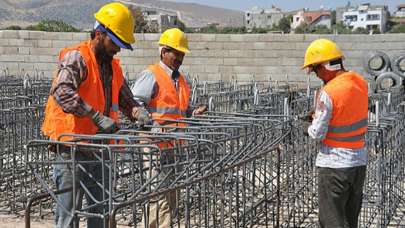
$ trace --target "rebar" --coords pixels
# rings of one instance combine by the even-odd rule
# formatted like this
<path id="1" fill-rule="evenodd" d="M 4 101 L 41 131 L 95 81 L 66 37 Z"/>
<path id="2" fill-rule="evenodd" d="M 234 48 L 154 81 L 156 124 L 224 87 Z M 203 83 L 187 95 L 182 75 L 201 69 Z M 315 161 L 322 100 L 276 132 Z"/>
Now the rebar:
<path id="1" fill-rule="evenodd" d="M 39 77 L 18 76 L 6 77 L 7 71 L 3 71 L 5 76 L 0 78 L 0 181 L 0 211 L 18 213 L 24 210 L 29 214 L 51 216 L 58 193 L 52 178 L 54 164 L 65 163 L 86 175 L 86 164 L 97 163 L 106 179 L 94 182 L 103 193 L 103 198 L 92 205 L 85 203 L 82 208 L 77 208 L 72 214 L 78 218 L 101 217 L 112 227 L 119 223 L 134 227 L 141 226 L 151 208 L 157 204 L 154 200 L 170 192 L 176 193 L 176 210 L 171 222 L 174 227 L 308 227 L 315 224 L 317 213 L 317 182 L 315 162 L 318 144 L 305 135 L 307 124 L 298 117 L 314 108 L 315 92 L 313 87 L 301 88 L 293 85 L 274 82 L 199 82 L 195 79 L 192 88 L 192 105 L 209 104 L 211 110 L 204 115 L 173 121 L 171 126 L 145 126 L 150 129 L 141 129 L 128 122 L 123 122 L 119 133 L 108 135 L 73 135 L 75 140 L 71 142 L 48 141 L 39 133 L 44 113 L 44 105 L 49 93 L 50 81 Z M 360 216 L 360 227 L 384 227 L 402 223 L 397 215 L 405 200 L 404 155 L 404 92 L 399 90 L 370 94 L 369 117 L 369 130 L 366 137 L 369 156 L 364 192 L 363 206 Z M 72 189 L 66 189 L 61 192 L 79 189 L 91 197 L 87 184 L 78 180 Z M 88 160 L 59 160 L 63 153 L 74 157 L 84 153 L 92 158 Z M 87 213 L 90 207 L 102 207 L 102 213 Z M 56 148 L 55 152 L 50 152 L 49 147 Z"/>

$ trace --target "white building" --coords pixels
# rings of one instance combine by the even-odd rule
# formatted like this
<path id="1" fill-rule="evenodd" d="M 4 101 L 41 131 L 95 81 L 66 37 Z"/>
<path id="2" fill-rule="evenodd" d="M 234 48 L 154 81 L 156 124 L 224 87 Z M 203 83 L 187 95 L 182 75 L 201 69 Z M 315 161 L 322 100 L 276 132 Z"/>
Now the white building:
<path id="1" fill-rule="evenodd" d="M 396 17 L 405 17 L 405 4 L 400 4 L 402 5 L 398 5 L 397 10 L 394 15 Z"/>
<path id="2" fill-rule="evenodd" d="M 350 8 L 345 12 L 343 14 L 343 23 L 351 29 L 354 30 L 358 28 L 365 28 L 369 30 L 373 30 L 377 29 L 382 33 L 386 31 L 386 25 L 388 18 L 388 6 L 371 6 L 368 2 L 367 4 L 363 4 L 355 8 Z"/>
<path id="3" fill-rule="evenodd" d="M 148 24 L 148 26 L 154 30 L 156 30 L 159 32 L 163 32 L 165 29 L 176 26 L 179 20 L 178 21 L 178 17 L 175 13 L 170 14 L 159 12 L 156 10 L 148 10 L 144 9 L 142 12 L 143 15 Z"/>
<path id="4" fill-rule="evenodd" d="M 270 28 L 274 25 L 278 25 L 280 20 L 282 19 L 284 15 L 280 9 L 274 6 L 273 5 L 271 9 L 261 9 L 257 7 L 253 7 L 252 9 L 245 12 L 245 25 L 248 29 L 255 28 Z"/>

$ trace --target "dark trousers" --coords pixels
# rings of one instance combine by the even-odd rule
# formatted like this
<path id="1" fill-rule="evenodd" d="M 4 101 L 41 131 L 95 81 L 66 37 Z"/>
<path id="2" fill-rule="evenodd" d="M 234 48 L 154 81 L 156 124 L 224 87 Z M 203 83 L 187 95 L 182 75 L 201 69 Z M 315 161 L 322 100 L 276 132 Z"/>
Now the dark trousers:
<path id="1" fill-rule="evenodd" d="M 361 166 L 357 167 L 335 169 L 318 167 L 318 186 L 319 208 L 319 219 L 320 227 L 325 228 L 358 228 L 358 218 L 361 208 L 363 192 L 363 188 L 366 172 L 366 166 Z"/>

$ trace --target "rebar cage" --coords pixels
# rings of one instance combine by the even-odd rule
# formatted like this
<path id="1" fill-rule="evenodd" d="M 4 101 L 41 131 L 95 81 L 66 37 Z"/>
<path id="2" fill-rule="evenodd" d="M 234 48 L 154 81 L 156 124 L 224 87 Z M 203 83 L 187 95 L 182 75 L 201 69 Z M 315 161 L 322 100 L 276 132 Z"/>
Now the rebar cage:
<path id="1" fill-rule="evenodd" d="M 176 208 L 171 219 L 171 226 L 179 227 L 316 227 L 317 215 L 317 182 L 315 162 L 318 145 L 305 134 L 308 123 L 299 118 L 314 106 L 315 88 L 302 89 L 293 85 L 270 82 L 203 82 L 193 81 L 191 105 L 207 104 L 210 111 L 203 115 L 170 122 L 170 126 L 146 126 L 142 129 L 127 121 L 123 122 L 120 131 L 114 134 L 80 135 L 63 135 L 73 139 L 68 142 L 46 140 L 40 132 L 44 109 L 50 86 L 50 81 L 39 76 L 27 77 L 1 77 L 0 120 L 0 198 L 0 210 L 7 213 L 26 212 L 26 228 L 30 223 L 30 216 L 52 216 L 58 195 L 69 192 L 85 195 L 86 199 L 82 205 L 70 213 L 74 218 L 83 219 L 91 217 L 103 218 L 106 226 L 114 227 L 119 224 L 135 227 L 142 226 L 151 216 L 153 207 L 163 210 L 159 199 L 166 194 L 174 194 Z M 405 194 L 404 165 L 404 94 L 402 90 L 394 92 L 380 92 L 369 96 L 369 129 L 366 137 L 369 157 L 362 210 L 360 214 L 360 227 L 378 227 L 399 226 L 404 219 L 403 207 Z M 74 184 L 72 188 L 55 190 L 54 166 L 67 163 L 71 169 Z M 99 178 L 86 169 L 93 166 L 97 167 Z M 92 194 L 92 189 L 98 189 L 102 194 L 98 198 Z"/>

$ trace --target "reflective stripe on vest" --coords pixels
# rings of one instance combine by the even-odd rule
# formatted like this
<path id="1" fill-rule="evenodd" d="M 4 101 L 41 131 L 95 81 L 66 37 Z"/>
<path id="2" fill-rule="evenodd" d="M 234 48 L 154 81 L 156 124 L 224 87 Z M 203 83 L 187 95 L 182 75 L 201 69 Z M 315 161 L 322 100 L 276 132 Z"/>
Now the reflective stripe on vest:
<path id="1" fill-rule="evenodd" d="M 366 81 L 359 75 L 353 72 L 345 72 L 328 82 L 324 88 L 324 90 L 328 95 L 332 102 L 332 116 L 329 125 L 327 134 L 325 138 L 322 142 L 327 145 L 333 147 L 354 149 L 363 147 L 365 144 L 365 134 L 367 130 L 368 114 L 368 87 Z"/>
<path id="2" fill-rule="evenodd" d="M 358 130 L 364 127 L 367 127 L 368 123 L 368 119 L 366 118 L 367 119 L 363 119 L 350 125 L 344 126 L 329 126 L 328 131 L 330 133 L 347 133 Z"/>
<path id="3" fill-rule="evenodd" d="M 154 98 L 152 98 L 147 107 L 148 111 L 152 114 L 152 118 L 155 119 L 158 123 L 163 124 L 164 122 L 157 119 L 167 119 L 174 120 L 185 117 L 187 108 L 188 108 L 190 95 L 190 90 L 189 86 L 186 81 L 184 76 L 180 73 L 178 80 L 178 86 L 177 91 L 170 75 L 158 64 L 155 64 L 148 67 L 148 68 L 152 73 L 159 88 L 158 92 Z"/>
<path id="4" fill-rule="evenodd" d="M 69 113 L 65 113 L 57 103 L 52 95 L 48 99 L 45 111 L 45 118 L 42 127 L 43 133 L 54 140 L 58 140 L 59 136 L 64 133 L 73 134 L 87 134 L 92 135 L 96 133 L 98 129 L 93 122 L 90 117 L 79 117 Z M 105 108 L 105 101 L 103 84 L 100 79 L 99 74 L 99 68 L 94 55 L 90 46 L 90 41 L 88 41 L 72 47 L 63 49 L 60 53 L 59 57 L 59 61 L 63 59 L 64 56 L 67 52 L 75 50 L 79 51 L 85 62 L 87 69 L 87 78 L 80 85 L 78 89 L 78 93 L 81 98 L 95 110 L 103 113 Z M 112 106 L 109 115 L 111 119 L 118 120 L 118 107 L 119 91 L 124 82 L 121 68 L 119 64 L 119 60 L 114 58 L 111 63 L 112 68 L 111 97 Z M 60 140 L 65 141 L 72 139 L 71 137 L 65 137 Z"/>
<path id="5" fill-rule="evenodd" d="M 341 142 L 355 142 L 360 140 L 364 140 L 365 138 L 365 134 L 361 134 L 361 135 L 350 136 L 346 137 L 328 137 L 328 139 Z"/>

